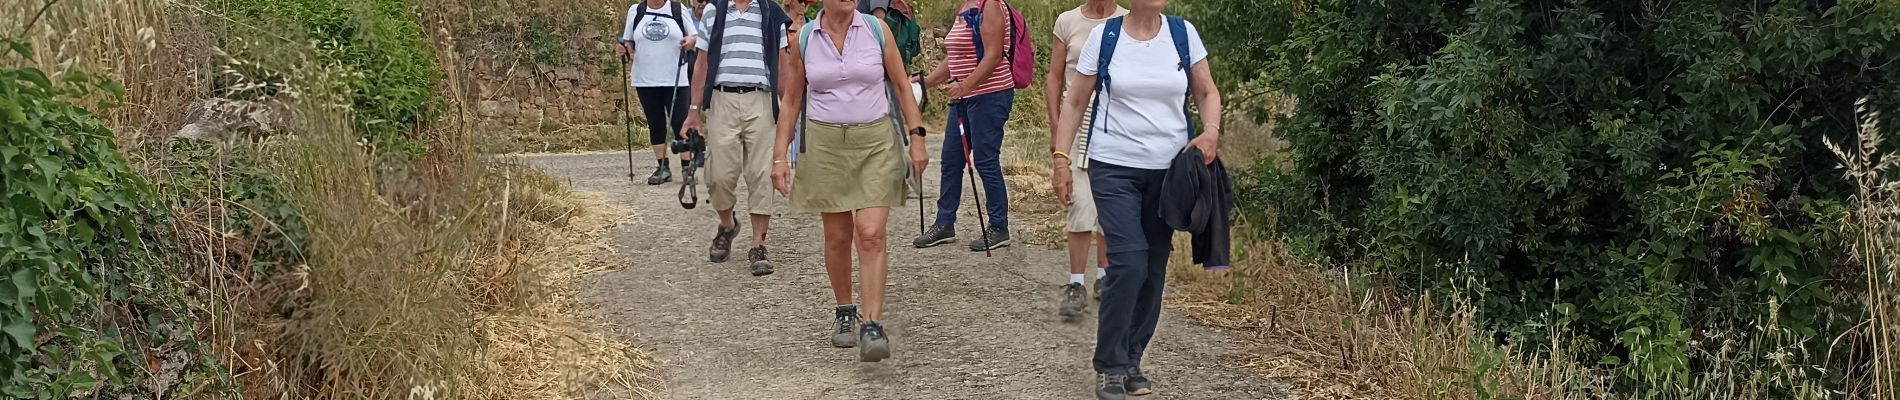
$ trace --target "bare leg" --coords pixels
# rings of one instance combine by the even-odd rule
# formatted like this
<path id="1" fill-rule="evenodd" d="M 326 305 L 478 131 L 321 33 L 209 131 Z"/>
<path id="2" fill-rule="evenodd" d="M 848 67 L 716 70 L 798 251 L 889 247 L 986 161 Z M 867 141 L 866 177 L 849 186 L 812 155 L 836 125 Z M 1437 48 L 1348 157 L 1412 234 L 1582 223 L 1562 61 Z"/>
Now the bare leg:
<path id="1" fill-rule="evenodd" d="M 652 150 L 657 160 L 665 160 L 668 158 L 668 154 L 669 146 L 663 144 L 652 146 L 651 150 Z"/>
<path id="2" fill-rule="evenodd" d="M 888 251 L 887 246 L 886 227 L 890 210 L 888 207 L 865 208 L 858 211 L 855 220 L 856 235 L 855 242 L 861 263 L 860 268 L 862 288 L 862 307 L 866 321 L 880 321 L 887 275 Z"/>
<path id="3" fill-rule="evenodd" d="M 717 211 L 720 221 L 721 227 L 727 228 L 731 228 L 735 226 L 734 214 L 734 210 L 721 210 Z"/>
<path id="4" fill-rule="evenodd" d="M 771 216 L 763 214 L 751 214 L 750 218 L 752 226 L 753 237 L 752 246 L 756 247 L 764 245 L 770 222 Z"/>
<path id="5" fill-rule="evenodd" d="M 837 305 L 852 304 L 852 252 L 854 227 L 852 213 L 827 213 L 822 215 L 824 242 L 823 252 L 826 270 Z"/>
<path id="6" fill-rule="evenodd" d="M 1069 259 L 1069 272 L 1072 274 L 1083 274 L 1089 257 L 1091 244 L 1094 244 L 1091 239 L 1099 239 L 1100 235 L 1092 238 L 1092 234 L 1088 232 L 1071 232 L 1067 234 L 1067 251 Z"/>

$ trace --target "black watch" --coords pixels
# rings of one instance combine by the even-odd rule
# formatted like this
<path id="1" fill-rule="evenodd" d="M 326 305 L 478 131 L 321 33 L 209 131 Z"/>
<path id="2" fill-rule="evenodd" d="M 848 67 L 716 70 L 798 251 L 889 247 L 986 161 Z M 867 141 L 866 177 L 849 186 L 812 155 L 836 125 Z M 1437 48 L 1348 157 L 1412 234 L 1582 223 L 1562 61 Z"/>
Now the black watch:
<path id="1" fill-rule="evenodd" d="M 911 130 L 910 134 L 914 136 L 921 137 L 926 137 L 926 129 L 922 127 L 918 127 Z"/>

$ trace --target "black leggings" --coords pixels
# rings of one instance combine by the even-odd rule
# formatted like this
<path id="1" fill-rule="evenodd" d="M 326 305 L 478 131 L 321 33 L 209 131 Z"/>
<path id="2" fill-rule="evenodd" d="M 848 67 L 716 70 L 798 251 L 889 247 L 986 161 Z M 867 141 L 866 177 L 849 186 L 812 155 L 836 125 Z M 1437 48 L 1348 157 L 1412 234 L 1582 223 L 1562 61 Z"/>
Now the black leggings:
<path id="1" fill-rule="evenodd" d="M 635 90 L 647 121 L 651 145 L 662 145 L 667 143 L 678 134 L 685 119 L 690 98 L 690 93 L 688 87 L 637 87 Z M 667 105 L 670 101 L 672 107 L 669 125 L 663 122 L 668 120 Z"/>

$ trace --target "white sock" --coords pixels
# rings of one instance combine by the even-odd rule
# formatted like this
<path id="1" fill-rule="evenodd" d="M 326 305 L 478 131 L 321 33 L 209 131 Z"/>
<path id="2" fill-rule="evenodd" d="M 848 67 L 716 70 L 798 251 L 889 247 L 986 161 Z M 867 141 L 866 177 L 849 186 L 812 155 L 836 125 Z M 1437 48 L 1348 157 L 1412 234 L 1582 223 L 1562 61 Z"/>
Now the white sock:
<path id="1" fill-rule="evenodd" d="M 1075 284 L 1081 284 L 1085 283 L 1085 274 L 1076 273 L 1074 274 L 1070 274 L 1070 283 Z"/>
<path id="2" fill-rule="evenodd" d="M 1106 277 L 1106 268 L 1102 267 L 1096 267 L 1095 270 L 1097 279 L 1101 279 Z"/>

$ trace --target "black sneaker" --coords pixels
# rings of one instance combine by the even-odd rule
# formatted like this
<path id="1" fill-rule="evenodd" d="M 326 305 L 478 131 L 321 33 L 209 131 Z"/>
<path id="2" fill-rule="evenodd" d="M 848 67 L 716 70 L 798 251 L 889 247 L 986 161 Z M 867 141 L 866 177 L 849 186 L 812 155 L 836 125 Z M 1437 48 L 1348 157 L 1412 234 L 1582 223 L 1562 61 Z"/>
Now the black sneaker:
<path id="1" fill-rule="evenodd" d="M 933 225 L 924 234 L 913 241 L 913 246 L 917 248 L 926 248 L 952 242 L 956 239 L 956 233 L 954 227 L 942 225 Z"/>
<path id="2" fill-rule="evenodd" d="M 1084 299 L 1084 293 L 1086 289 L 1079 283 L 1069 283 L 1062 286 L 1062 296 L 1059 305 L 1059 315 L 1063 317 L 1066 322 L 1074 322 L 1080 319 L 1086 308 L 1086 302 Z"/>
<path id="3" fill-rule="evenodd" d="M 670 182 L 674 179 L 669 166 L 662 164 L 647 178 L 647 184 L 652 185 L 658 185 Z"/>
<path id="4" fill-rule="evenodd" d="M 888 338 L 880 325 L 876 321 L 863 323 L 859 331 L 860 355 L 860 360 L 866 362 L 877 362 L 889 358 L 891 353 L 891 348 Z"/>
<path id="5" fill-rule="evenodd" d="M 991 227 L 987 234 L 972 241 L 969 246 L 971 251 L 986 251 L 1008 246 L 1010 241 L 1008 230 Z"/>
<path id="6" fill-rule="evenodd" d="M 1145 396 L 1153 394 L 1152 383 L 1138 367 L 1131 367 L 1125 381 L 1125 390 L 1128 395 L 1137 396 Z"/>
<path id="7" fill-rule="evenodd" d="M 1098 374 L 1098 379 L 1096 391 L 1097 400 L 1124 400 L 1127 395 L 1125 384 L 1126 377 L 1120 375 Z"/>
<path id="8" fill-rule="evenodd" d="M 731 228 L 719 227 L 709 249 L 710 257 L 710 262 L 717 263 L 723 263 L 729 258 L 731 250 L 731 243 L 733 239 L 737 234 L 739 229 L 739 225 L 736 221 Z"/>
<path id="9" fill-rule="evenodd" d="M 857 325 L 859 318 L 856 306 L 845 305 L 836 307 L 836 321 L 837 325 L 830 341 L 835 347 L 844 348 L 855 347 L 858 343 Z"/>
<path id="10" fill-rule="evenodd" d="M 767 259 L 767 250 L 765 246 L 761 245 L 749 250 L 748 255 L 752 269 L 751 273 L 754 277 L 769 275 L 774 272 L 773 266 Z"/>

